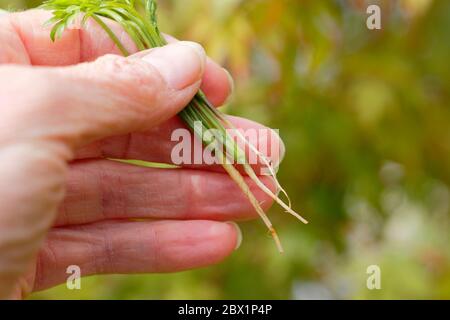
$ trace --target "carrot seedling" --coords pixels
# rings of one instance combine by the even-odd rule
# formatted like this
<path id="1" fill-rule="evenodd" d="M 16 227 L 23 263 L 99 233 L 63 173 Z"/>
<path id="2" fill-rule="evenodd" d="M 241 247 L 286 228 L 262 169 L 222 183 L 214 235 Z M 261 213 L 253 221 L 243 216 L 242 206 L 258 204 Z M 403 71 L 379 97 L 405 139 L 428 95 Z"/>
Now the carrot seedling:
<path id="1" fill-rule="evenodd" d="M 235 163 L 242 164 L 244 171 L 257 186 L 277 203 L 286 211 L 306 224 L 308 222 L 292 209 L 288 196 L 277 180 L 276 173 L 267 157 L 263 154 L 242 135 L 237 133 L 238 140 L 252 152 L 256 154 L 259 160 L 269 172 L 277 187 L 288 199 L 288 203 L 284 202 L 278 195 L 273 193 L 260 179 L 249 162 L 245 152 L 229 134 L 226 129 L 233 129 L 237 131 L 221 112 L 210 103 L 204 93 L 199 91 L 192 101 L 180 112 L 179 116 L 196 137 L 206 146 L 215 145 L 215 150 L 223 150 L 215 153 L 215 157 L 246 196 L 269 230 L 280 252 L 283 252 L 283 248 L 276 232 L 265 212 L 245 181 L 243 175 L 235 168 Z M 53 17 L 46 23 L 53 26 L 50 35 L 53 41 L 60 37 L 66 28 L 70 27 L 80 16 L 82 28 L 90 18 L 97 22 L 109 36 L 125 57 L 130 54 L 120 40 L 108 26 L 104 19 L 109 19 L 118 23 L 130 37 L 139 50 L 143 50 L 163 46 L 167 44 L 158 27 L 156 11 L 157 7 L 155 0 L 108 0 L 104 1 L 98 0 L 48 0 L 40 7 L 52 11 Z M 203 131 L 213 130 L 220 133 L 213 137 L 204 135 Z"/>

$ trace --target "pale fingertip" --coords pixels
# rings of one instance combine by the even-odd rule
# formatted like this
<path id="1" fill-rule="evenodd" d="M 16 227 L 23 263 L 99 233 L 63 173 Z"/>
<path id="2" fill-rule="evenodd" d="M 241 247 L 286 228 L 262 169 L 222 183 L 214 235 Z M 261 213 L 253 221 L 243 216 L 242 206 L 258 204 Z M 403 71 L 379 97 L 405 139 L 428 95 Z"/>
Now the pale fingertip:
<path id="1" fill-rule="evenodd" d="M 182 90 L 193 85 L 201 80 L 205 68 L 206 60 L 206 56 L 205 52 L 201 46 L 192 42 L 176 42 L 163 47 L 153 49 L 145 55 L 142 59 L 152 65 L 161 75 L 170 88 L 176 90 Z"/>
<path id="2" fill-rule="evenodd" d="M 272 129 L 271 130 L 276 137 L 278 141 L 279 145 L 279 158 L 277 162 L 274 165 L 275 170 L 278 171 L 278 169 L 285 157 L 286 152 L 286 148 L 284 143 L 281 137 L 278 132 Z"/>
<path id="3" fill-rule="evenodd" d="M 231 74 L 227 69 L 223 68 L 222 69 L 226 75 L 228 80 L 229 90 L 228 96 L 224 103 L 225 105 L 230 103 L 232 100 L 234 96 L 235 88 L 235 83 L 233 78 Z"/>
<path id="4" fill-rule="evenodd" d="M 237 223 L 232 221 L 228 221 L 230 222 L 225 222 L 230 225 L 234 228 L 235 228 L 237 236 L 236 239 L 236 244 L 234 250 L 238 250 L 239 249 L 241 245 L 243 240 L 243 236 L 242 231 Z"/>
<path id="5" fill-rule="evenodd" d="M 203 62 L 206 62 L 206 53 L 204 48 L 199 44 L 195 42 L 187 41 L 179 41 L 178 44 L 181 45 L 187 46 L 194 50 L 197 53 L 200 60 L 203 60 Z M 204 67 L 204 64 L 203 65 Z"/>

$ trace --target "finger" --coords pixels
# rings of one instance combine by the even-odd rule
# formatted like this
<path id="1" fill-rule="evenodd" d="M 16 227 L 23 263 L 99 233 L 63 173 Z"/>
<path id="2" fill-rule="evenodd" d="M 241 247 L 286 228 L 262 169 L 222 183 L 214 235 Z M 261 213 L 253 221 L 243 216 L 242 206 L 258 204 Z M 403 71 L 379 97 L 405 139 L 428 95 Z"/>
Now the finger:
<path id="1" fill-rule="evenodd" d="M 0 133 L 7 138 L 47 139 L 61 141 L 75 148 L 104 137 L 147 129 L 173 117 L 188 104 L 199 88 L 205 64 L 205 54 L 200 45 L 190 42 L 180 42 L 151 50 L 143 59 L 127 58 L 111 55 L 105 56 L 93 62 L 69 67 L 51 68 L 34 68 L 14 66 L 0 66 L 0 103 L 8 107 L 1 110 L 3 119 L 8 126 L 0 126 Z"/>
<path id="2" fill-rule="evenodd" d="M 39 291 L 66 281 L 67 277 L 66 268 L 71 265 L 80 266 L 82 277 L 95 274 L 172 272 L 196 268 L 218 263 L 233 252 L 240 243 L 240 231 L 232 224 L 207 221 L 197 221 L 121 222 L 113 221 L 81 226 L 54 229 L 50 232 L 45 244 L 39 255 L 35 279 L 34 290 Z"/>
<path id="3" fill-rule="evenodd" d="M 7 63 L 26 64 L 50 66 L 65 66 L 94 60 L 101 56 L 108 54 L 122 55 L 120 51 L 104 30 L 94 20 L 89 19 L 83 28 L 76 24 L 68 28 L 57 41 L 53 42 L 50 38 L 50 26 L 44 27 L 45 22 L 51 17 L 51 12 L 43 10 L 32 10 L 8 15 L 8 19 L 0 20 L 0 59 L 0 64 Z M 214 105 L 219 106 L 225 102 L 232 91 L 233 83 L 228 72 L 209 58 L 206 64 L 202 87 L 205 93 Z M 123 43 L 128 52 L 135 53 L 137 49 L 133 42 L 119 24 L 109 19 L 104 19 L 105 22 Z M 173 43 L 175 38 L 171 38 Z"/>
<path id="4" fill-rule="evenodd" d="M 46 233 L 55 219 L 58 208 L 57 204 L 63 201 L 66 169 L 66 164 L 58 158 L 59 149 L 43 143 L 17 141 L 10 145 L 1 144 L 0 151 L 0 231 L 0 300 L 11 296 L 12 291 L 20 277 L 25 273 L 44 239 Z"/>
<path id="5" fill-rule="evenodd" d="M 130 219 L 130 218 L 191 220 L 196 219 L 218 220 L 225 221 L 255 218 L 257 214 L 248 200 L 236 184 L 226 174 L 197 170 L 181 169 L 167 170 L 143 168 L 105 160 L 94 160 L 78 162 L 72 165 L 68 176 L 67 195 L 62 205 L 55 225 L 60 226 L 89 223 L 109 219 Z M 272 200 L 249 179 L 245 180 L 262 206 L 267 211 L 272 204 Z M 262 181 L 275 193 L 275 188 L 270 177 L 263 177 Z"/>
<path id="6" fill-rule="evenodd" d="M 223 68 L 211 59 L 207 57 L 207 65 L 204 76 L 202 84 L 202 89 L 208 98 L 211 103 L 216 106 L 220 106 L 226 103 L 226 102 L 233 93 L 234 89 L 234 81 L 231 75 L 227 70 Z M 164 34 L 164 36 L 169 43 L 180 41 L 174 37 L 170 35 Z"/>
<path id="7" fill-rule="evenodd" d="M 205 72 L 203 78 L 201 88 L 207 97 L 209 101 L 213 105 L 217 107 L 221 106 L 227 102 L 229 98 L 233 95 L 234 87 L 234 81 L 230 73 L 225 69 L 219 66 L 219 65 L 209 58 L 208 57 L 206 64 Z"/>
<path id="8" fill-rule="evenodd" d="M 7 19 L 0 20 L 0 41 L 5 45 L 0 49 L 1 57 L 0 63 L 13 63 L 52 66 L 63 66 L 75 64 L 80 62 L 93 61 L 98 57 L 109 53 L 114 54 L 120 54 L 120 51 L 102 30 L 100 26 L 90 19 L 83 30 L 76 25 L 68 27 L 59 39 L 54 42 L 50 39 L 50 34 L 51 26 L 44 26 L 46 21 L 50 19 L 52 15 L 50 11 L 38 10 L 27 11 L 9 14 Z M 117 24 L 108 22 L 108 25 L 120 39 L 124 42 L 124 46 L 131 52 L 136 52 L 136 48 L 129 37 L 125 37 L 123 32 Z"/>
<path id="9" fill-rule="evenodd" d="M 190 139 L 179 139 L 177 133 L 182 128 L 186 128 L 179 118 L 173 118 L 156 127 L 144 132 L 130 134 L 123 136 L 118 136 L 99 141 L 77 151 L 76 159 L 105 158 L 130 159 L 135 159 L 152 162 L 175 164 L 188 168 L 218 171 L 223 171 L 219 165 L 208 165 L 202 159 L 201 163 L 196 163 L 195 159 L 196 155 L 203 156 L 204 150 L 199 142 L 193 138 L 192 134 L 186 129 L 186 135 L 189 135 Z M 228 118 L 233 125 L 255 146 L 257 150 L 266 156 L 272 163 L 276 169 L 283 159 L 285 152 L 285 147 L 277 132 L 253 121 L 242 118 L 229 116 Z M 239 144 L 246 153 L 249 161 L 257 173 L 261 173 L 265 166 L 261 162 L 249 148 L 242 145 L 242 141 L 238 140 Z M 176 147 L 187 141 L 191 143 L 185 148 L 189 156 L 186 161 L 180 164 L 179 154 Z"/>

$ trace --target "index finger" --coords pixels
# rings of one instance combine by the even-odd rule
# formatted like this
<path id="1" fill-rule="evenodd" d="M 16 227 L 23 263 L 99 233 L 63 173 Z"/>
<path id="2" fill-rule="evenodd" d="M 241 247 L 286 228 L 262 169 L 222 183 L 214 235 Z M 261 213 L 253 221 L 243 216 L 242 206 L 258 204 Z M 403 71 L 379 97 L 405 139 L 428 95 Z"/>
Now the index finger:
<path id="1" fill-rule="evenodd" d="M 50 38 L 51 27 L 43 25 L 52 15 L 50 11 L 36 9 L 27 11 L 9 14 L 0 20 L 0 64 L 8 63 L 53 66 L 65 66 L 94 60 L 101 56 L 108 54 L 116 54 L 121 55 L 120 51 L 104 30 L 94 20 L 89 19 L 83 28 L 76 24 L 68 28 L 57 41 L 53 42 Z M 205 67 L 203 82 L 201 87 L 213 105 L 220 106 L 227 100 L 233 89 L 233 84 L 228 72 L 209 58 Z M 112 20 L 106 19 L 104 21 L 120 40 L 129 53 L 137 53 L 137 47 L 120 25 Z M 170 41 L 177 41 L 172 37 Z"/>
<path id="2" fill-rule="evenodd" d="M 95 21 L 89 20 L 83 28 L 76 24 L 68 28 L 57 41 L 53 42 L 49 37 L 51 26 L 44 26 L 45 22 L 51 18 L 52 14 L 48 11 L 35 9 L 23 12 L 9 14 L 7 19 L 0 19 L 0 37 L 1 43 L 7 45 L 2 49 L 0 49 L 0 63 L 14 63 L 51 66 L 65 66 L 93 60 L 106 54 L 120 54 L 120 52 L 111 39 Z M 121 41 L 129 52 L 133 53 L 137 51 L 136 46 L 118 24 L 110 20 L 104 20 Z"/>

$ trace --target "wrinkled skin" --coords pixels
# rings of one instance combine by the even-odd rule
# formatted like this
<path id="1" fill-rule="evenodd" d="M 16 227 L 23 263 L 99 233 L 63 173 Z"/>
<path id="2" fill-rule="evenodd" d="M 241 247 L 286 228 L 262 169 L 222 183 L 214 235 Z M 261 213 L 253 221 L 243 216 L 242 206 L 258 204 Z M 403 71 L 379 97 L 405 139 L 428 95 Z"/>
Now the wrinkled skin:
<path id="1" fill-rule="evenodd" d="M 203 49 L 196 43 L 174 41 L 168 46 L 123 58 L 109 39 L 93 21 L 85 29 L 71 28 L 55 44 L 49 40 L 49 29 L 41 27 L 50 15 L 46 12 L 36 10 L 0 16 L 0 212 L 0 298 L 22 298 L 34 291 L 42 290 L 66 281 L 68 265 L 79 265 L 83 275 L 113 273 L 174 272 L 218 263 L 233 252 L 240 243 L 240 235 L 237 226 L 227 221 L 255 218 L 255 211 L 227 175 L 215 168 L 200 165 L 173 170 L 149 169 L 106 160 L 106 158 L 137 159 L 160 162 L 170 162 L 170 152 L 174 143 L 170 141 L 171 131 L 184 125 L 175 117 L 201 87 L 214 105 L 221 106 L 229 95 L 232 85 L 226 71 L 206 57 Z M 131 53 L 137 50 L 117 25 L 110 24 Z M 230 118 L 238 128 L 258 128 L 262 126 L 244 119 Z M 272 202 L 253 185 L 249 184 L 266 210 Z M 270 180 L 265 176 L 262 180 L 272 187 Z"/>

